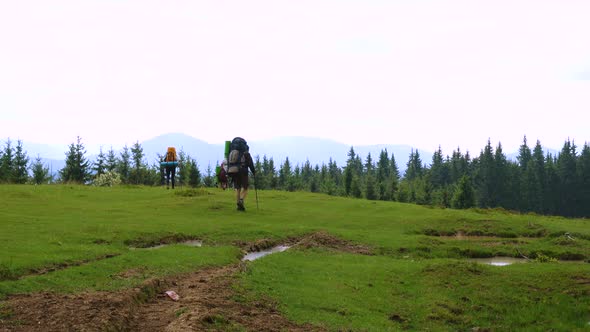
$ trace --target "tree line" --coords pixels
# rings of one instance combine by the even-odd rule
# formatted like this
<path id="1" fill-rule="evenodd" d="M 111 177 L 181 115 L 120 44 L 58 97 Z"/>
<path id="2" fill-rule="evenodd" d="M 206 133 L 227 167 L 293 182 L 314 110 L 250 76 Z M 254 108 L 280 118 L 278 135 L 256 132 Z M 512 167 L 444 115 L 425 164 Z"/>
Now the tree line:
<path id="1" fill-rule="evenodd" d="M 106 153 L 101 149 L 95 161 L 91 162 L 86 156 L 87 152 L 81 138 L 77 137 L 76 142 L 69 145 L 65 155 L 65 166 L 57 172 L 57 176 L 52 175 L 47 167 L 38 156 L 32 163 L 23 148 L 22 141 L 18 140 L 15 147 L 9 138 L 0 152 L 0 183 L 26 184 L 69 183 L 90 184 L 104 186 L 120 184 L 157 186 L 163 184 L 165 174 L 159 163 L 164 160 L 164 155 L 157 154 L 157 160 L 150 164 L 146 161 L 142 146 L 137 142 L 130 147 L 124 146 L 122 150 L 117 153 L 111 148 Z M 178 156 L 180 161 L 177 176 L 177 184 L 194 187 L 215 185 L 214 175 L 210 166 L 207 170 L 207 175 L 203 176 L 199 170 L 196 160 L 181 150 Z"/>
<path id="2" fill-rule="evenodd" d="M 568 139 L 557 154 L 545 153 L 539 140 L 531 150 L 525 136 L 515 161 L 508 160 L 500 142 L 494 150 L 489 140 L 478 156 L 472 158 L 468 152 L 462 153 L 459 147 L 449 155 L 444 156 L 440 148 L 434 153 L 430 164 L 424 164 L 417 149 L 409 154 L 405 173 L 401 176 L 394 155 L 389 155 L 386 149 L 382 150 L 375 160 L 370 153 L 364 158 L 355 153 L 353 146 L 349 149 L 346 165 L 339 167 L 331 158 L 327 164 L 312 166 L 308 161 L 301 165 L 292 165 L 287 157 L 281 166 L 276 167 L 271 157 L 256 158 L 255 166 L 258 174 L 256 181 L 259 188 L 295 191 L 300 190 L 373 200 L 395 201 L 461 209 L 476 207 L 483 208 L 502 208 L 507 210 L 573 217 L 590 217 L 590 147 L 586 142 L 581 150 Z"/>
<path id="3" fill-rule="evenodd" d="M 590 147 L 586 142 L 581 150 L 568 139 L 557 154 L 545 153 L 538 139 L 533 148 L 529 147 L 525 136 L 515 161 L 508 160 L 499 142 L 494 150 L 489 140 L 478 156 L 472 158 L 468 152 L 464 153 L 458 148 L 449 155 L 444 156 L 439 146 L 428 165 L 422 161 L 418 150 L 412 150 L 407 161 L 405 174 L 401 175 L 394 156 L 383 149 L 375 160 L 370 153 L 364 158 L 350 148 L 345 166 L 341 167 L 330 158 L 327 164 L 313 165 L 309 162 L 293 165 L 288 157 L 278 166 L 270 156 L 255 157 L 256 178 L 255 185 L 260 189 L 268 189 L 292 191 L 305 191 L 373 200 L 394 201 L 463 209 L 475 207 L 484 208 L 500 208 L 523 212 L 574 217 L 590 217 Z M 83 142 L 79 136 L 76 142 L 70 145 L 66 154 L 66 164 L 57 177 L 53 178 L 38 156 L 31 164 L 20 140 L 14 147 L 9 139 L 0 153 L 0 183 L 34 183 L 38 184 L 54 182 L 67 183 L 71 182 L 100 185 L 126 184 L 145 185 L 162 185 L 164 178 L 164 172 L 159 163 L 165 157 L 159 154 L 156 161 L 150 165 L 146 162 L 142 146 L 137 142 L 129 149 L 126 145 L 118 154 L 111 149 L 105 153 L 102 149 L 94 162 L 89 162 Z M 214 172 L 209 164 L 205 176 L 200 172 L 196 160 L 180 150 L 177 177 L 179 185 L 212 187 L 217 185 Z"/>

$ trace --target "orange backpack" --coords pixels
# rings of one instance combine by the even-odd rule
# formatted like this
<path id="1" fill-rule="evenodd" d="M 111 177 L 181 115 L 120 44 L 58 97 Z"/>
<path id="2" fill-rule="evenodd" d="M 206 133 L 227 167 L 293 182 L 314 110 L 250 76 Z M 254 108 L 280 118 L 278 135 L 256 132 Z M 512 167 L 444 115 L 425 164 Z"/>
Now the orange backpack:
<path id="1" fill-rule="evenodd" d="M 165 161 L 169 162 L 170 161 L 177 161 L 176 151 L 174 147 L 168 147 L 166 156 Z"/>

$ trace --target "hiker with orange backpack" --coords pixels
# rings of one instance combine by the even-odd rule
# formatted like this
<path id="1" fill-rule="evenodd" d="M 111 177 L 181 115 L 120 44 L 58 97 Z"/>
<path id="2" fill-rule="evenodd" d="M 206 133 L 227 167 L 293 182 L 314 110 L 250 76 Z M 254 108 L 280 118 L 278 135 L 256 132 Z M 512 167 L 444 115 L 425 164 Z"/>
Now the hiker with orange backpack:
<path id="1" fill-rule="evenodd" d="M 173 147 L 168 147 L 166 155 L 163 162 L 159 163 L 165 168 L 166 174 L 166 188 L 169 189 L 170 178 L 172 181 L 172 189 L 176 188 L 175 187 L 175 176 L 176 168 L 178 165 L 178 158 L 176 153 L 176 149 Z"/>
<path id="2" fill-rule="evenodd" d="M 248 170 L 250 170 L 255 177 L 256 172 L 252 158 L 249 152 L 249 148 L 246 141 L 240 137 L 236 137 L 231 141 L 228 159 L 228 165 L 227 174 L 230 178 L 236 191 L 237 211 L 245 211 L 244 201 L 248 193 L 249 181 L 249 175 Z"/>

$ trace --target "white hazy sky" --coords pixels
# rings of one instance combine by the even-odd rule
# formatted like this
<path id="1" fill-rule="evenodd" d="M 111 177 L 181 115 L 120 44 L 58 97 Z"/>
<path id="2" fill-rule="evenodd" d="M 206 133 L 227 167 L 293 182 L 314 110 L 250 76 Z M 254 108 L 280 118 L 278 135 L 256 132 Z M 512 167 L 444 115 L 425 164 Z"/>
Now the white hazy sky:
<path id="1" fill-rule="evenodd" d="M 70 144 L 79 135 L 87 145 L 122 146 L 170 132 L 182 132 L 215 144 L 239 135 L 250 141 L 290 135 L 327 138 L 352 145 L 379 144 L 407 144 L 432 151 L 440 144 L 447 155 L 457 146 L 477 154 L 490 138 L 494 147 L 500 140 L 506 153 L 517 149 L 526 133 L 531 146 L 538 138 L 545 147 L 560 148 L 568 137 L 580 145 L 590 140 L 590 0 L 463 0 L 326 0 L 208 1 L 38 0 L 0 0 L 0 137 L 41 143 Z"/>

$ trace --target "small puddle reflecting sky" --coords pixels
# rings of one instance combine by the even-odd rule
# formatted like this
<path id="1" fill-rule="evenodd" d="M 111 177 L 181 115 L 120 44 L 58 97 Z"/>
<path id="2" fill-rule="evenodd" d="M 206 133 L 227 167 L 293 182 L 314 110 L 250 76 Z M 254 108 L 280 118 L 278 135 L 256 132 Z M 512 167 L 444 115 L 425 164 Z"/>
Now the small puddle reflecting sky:
<path id="1" fill-rule="evenodd" d="M 528 261 L 527 260 L 523 258 L 505 257 L 493 257 L 491 258 L 477 258 L 469 259 L 469 261 L 475 262 L 477 263 L 490 265 L 495 266 L 505 266 L 517 263 L 525 263 Z"/>
<path id="2" fill-rule="evenodd" d="M 202 245 L 202 241 L 198 240 L 190 240 L 186 241 L 177 243 L 173 243 L 173 244 L 177 244 L 189 246 L 194 247 L 201 247 Z M 171 244 L 159 244 L 161 245 L 157 245 L 150 247 L 142 248 L 138 248 L 136 249 L 152 250 L 161 248 L 166 246 L 173 245 Z"/>
<path id="3" fill-rule="evenodd" d="M 260 258 L 273 253 L 282 252 L 290 248 L 289 246 L 284 246 L 280 245 L 282 246 L 277 246 L 270 249 L 256 252 L 252 252 L 247 254 L 243 257 L 242 261 L 252 261 Z"/>

